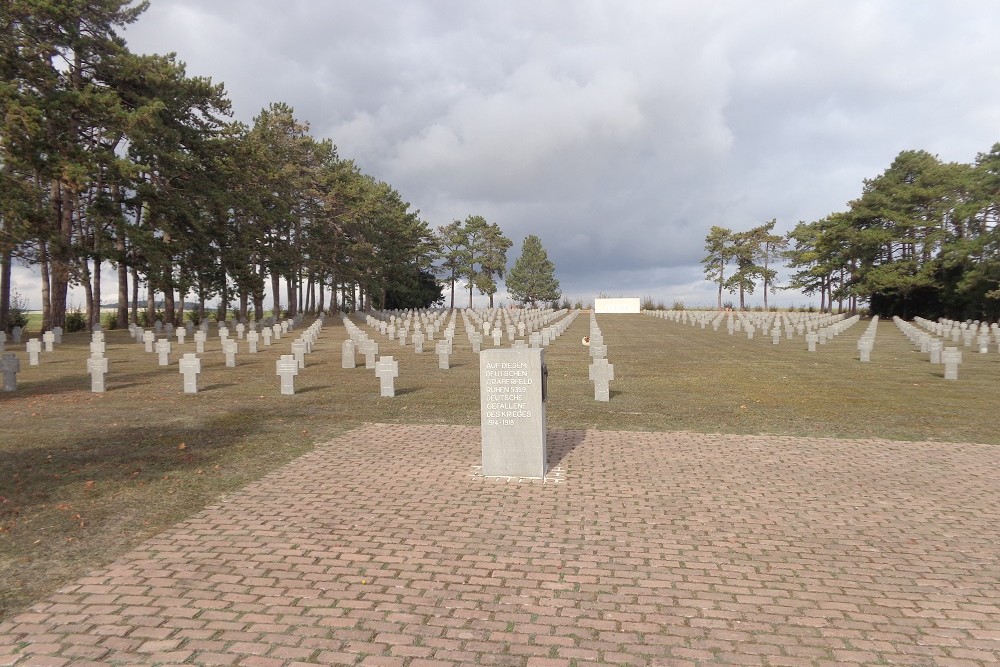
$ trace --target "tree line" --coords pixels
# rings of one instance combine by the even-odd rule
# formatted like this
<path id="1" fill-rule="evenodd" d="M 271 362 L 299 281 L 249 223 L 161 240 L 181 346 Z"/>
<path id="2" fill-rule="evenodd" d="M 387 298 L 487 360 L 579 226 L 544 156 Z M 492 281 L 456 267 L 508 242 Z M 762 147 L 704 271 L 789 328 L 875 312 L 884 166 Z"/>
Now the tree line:
<path id="1" fill-rule="evenodd" d="M 362 172 L 352 160 L 341 157 L 332 141 L 316 139 L 287 103 L 270 103 L 249 125 L 235 121 L 224 87 L 208 78 L 189 76 L 175 55 L 142 55 L 131 52 L 119 32 L 145 12 L 149 3 L 124 0 L 41 1 L 8 0 L 0 8 L 0 327 L 10 328 L 11 268 L 16 261 L 40 270 L 43 328 L 65 324 L 69 286 L 80 285 L 85 292 L 85 320 L 88 328 L 100 320 L 101 269 L 108 263 L 118 272 L 117 327 L 158 315 L 175 323 L 184 319 L 186 297 L 195 296 L 198 318 L 206 317 L 206 302 L 218 298 L 222 318 L 232 302 L 239 318 L 263 317 L 265 293 L 271 295 L 274 314 L 344 309 L 423 307 L 444 301 L 436 273 L 460 277 L 492 299 L 511 244 L 496 225 L 476 215 L 434 231 L 392 186 Z"/>
<path id="2" fill-rule="evenodd" d="M 855 310 L 865 302 L 873 315 L 965 319 L 996 319 L 1000 312 L 1000 142 L 988 152 L 978 154 L 973 164 L 946 163 L 926 151 L 902 151 L 882 174 L 864 181 L 861 195 L 841 211 L 812 222 L 800 222 L 785 236 L 772 235 L 774 221 L 744 233 L 713 226 L 706 238 L 707 255 L 703 260 L 706 277 L 719 285 L 719 308 L 723 289 L 739 293 L 744 308 L 743 293 L 752 293 L 758 279 L 764 283 L 764 294 L 776 287 L 769 259 L 782 261 L 794 271 L 785 287 L 820 296 L 820 310 Z"/>

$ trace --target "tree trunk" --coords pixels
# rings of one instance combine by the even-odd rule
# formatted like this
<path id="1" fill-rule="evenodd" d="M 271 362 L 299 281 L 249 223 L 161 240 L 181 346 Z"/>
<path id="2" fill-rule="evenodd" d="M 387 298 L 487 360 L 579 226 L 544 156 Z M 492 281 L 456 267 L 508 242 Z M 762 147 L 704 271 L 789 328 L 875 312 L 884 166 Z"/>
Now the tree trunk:
<path id="1" fill-rule="evenodd" d="M 229 295 L 228 282 L 224 276 L 223 280 L 223 284 L 220 297 L 220 304 L 218 316 L 218 320 L 220 323 L 228 320 Z"/>
<path id="2" fill-rule="evenodd" d="M 288 317 L 294 317 L 297 313 L 296 287 L 295 282 L 294 273 L 290 273 L 286 278 L 286 289 L 288 308 Z"/>
<path id="3" fill-rule="evenodd" d="M 0 331 L 8 331 L 10 327 L 10 301 L 11 295 L 12 251 L 7 248 L 0 256 Z"/>
<path id="4" fill-rule="evenodd" d="M 146 326 L 151 327 L 156 318 L 156 313 L 155 292 L 151 279 L 147 285 L 147 290 L 146 309 L 147 319 Z"/>
<path id="5" fill-rule="evenodd" d="M 103 260 L 99 255 L 94 258 L 93 283 L 92 297 L 93 303 L 91 316 L 92 317 L 88 317 L 87 332 L 93 331 L 95 324 L 100 324 L 101 318 L 102 293 L 101 288 L 101 267 Z"/>
<path id="6" fill-rule="evenodd" d="M 185 309 L 185 305 L 187 293 L 187 289 L 180 289 L 179 287 L 178 292 L 179 305 L 177 308 L 176 319 L 174 322 L 175 326 L 180 327 L 184 326 Z"/>
<path id="7" fill-rule="evenodd" d="M 42 310 L 42 331 L 49 329 L 51 325 L 50 279 L 49 270 L 48 247 L 46 242 L 42 241 L 39 244 L 39 260 L 41 277 L 42 283 L 41 288 Z"/>
<path id="8" fill-rule="evenodd" d="M 280 297 L 280 277 L 273 271 L 271 275 L 273 306 L 272 304 L 273 315 L 276 320 L 280 319 L 281 308 Z"/>
<path id="9" fill-rule="evenodd" d="M 239 296 L 239 320 L 243 322 L 248 320 L 248 313 L 249 295 L 246 288 L 241 288 Z"/>
<path id="10" fill-rule="evenodd" d="M 138 272 L 134 265 L 130 270 L 132 278 L 132 288 L 131 307 L 130 322 L 133 324 L 138 324 L 139 283 Z"/>
<path id="11" fill-rule="evenodd" d="M 176 324 L 174 287 L 169 284 L 163 292 L 164 296 L 164 321 Z"/>
<path id="12" fill-rule="evenodd" d="M 318 286 L 318 302 L 317 315 L 323 313 L 325 308 L 325 295 L 324 274 L 320 273 L 317 278 Z"/>

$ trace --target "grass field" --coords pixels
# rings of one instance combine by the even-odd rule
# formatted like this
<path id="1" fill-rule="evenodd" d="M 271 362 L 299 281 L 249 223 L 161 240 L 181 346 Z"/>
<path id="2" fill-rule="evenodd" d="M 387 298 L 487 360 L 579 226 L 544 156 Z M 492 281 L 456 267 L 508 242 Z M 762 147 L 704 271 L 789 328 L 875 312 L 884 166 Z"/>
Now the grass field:
<path id="1" fill-rule="evenodd" d="M 92 394 L 85 365 L 90 334 L 71 334 L 36 367 L 28 367 L 23 345 L 7 345 L 23 359 L 16 392 L 0 394 L 0 618 L 48 594 L 63 583 L 109 561 L 147 537 L 320 443 L 364 422 L 479 424 L 479 367 L 459 320 L 451 370 L 439 370 L 434 353 L 418 355 L 379 335 L 380 351 L 401 360 L 396 398 L 381 399 L 373 370 L 341 368 L 340 347 L 347 330 L 332 317 L 297 380 L 295 396 L 280 396 L 274 360 L 289 352 L 292 337 L 286 337 L 254 356 L 241 352 L 236 369 L 227 369 L 213 328 L 196 395 L 183 395 L 175 348 L 172 367 L 161 367 L 121 330 L 106 333 L 111 366 L 105 394 Z M 615 371 L 610 403 L 594 403 L 582 338 L 589 330 L 585 313 L 545 352 L 549 370 L 548 424 L 552 429 L 677 430 L 864 438 L 935 440 L 1000 444 L 995 415 L 1000 414 L 1000 354 L 979 355 L 966 349 L 958 383 L 943 381 L 943 366 L 933 366 L 888 322 L 880 323 L 871 364 L 857 361 L 856 342 L 867 324 L 860 323 L 810 355 L 801 337 L 773 346 L 769 338 L 746 339 L 638 315 L 601 315 L 599 320 Z"/>

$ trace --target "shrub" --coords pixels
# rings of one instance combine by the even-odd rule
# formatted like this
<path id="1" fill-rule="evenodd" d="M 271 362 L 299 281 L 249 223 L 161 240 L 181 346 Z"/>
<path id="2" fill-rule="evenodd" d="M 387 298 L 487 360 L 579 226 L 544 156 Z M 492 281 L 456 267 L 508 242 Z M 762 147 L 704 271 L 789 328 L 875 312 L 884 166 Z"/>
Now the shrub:
<path id="1" fill-rule="evenodd" d="M 84 315 L 78 307 L 76 307 L 72 310 L 67 312 L 64 323 L 64 331 L 67 333 L 72 333 L 86 330 L 87 323 Z"/>
<path id="2" fill-rule="evenodd" d="M 106 330 L 113 330 L 117 329 L 117 313 L 107 313 L 101 318 L 102 328 Z"/>
<path id="3" fill-rule="evenodd" d="M 641 310 L 655 310 L 655 304 L 651 296 L 647 295 L 643 300 L 641 306 Z"/>
<path id="4" fill-rule="evenodd" d="M 676 311 L 681 311 L 685 310 L 685 305 L 683 301 L 678 299 L 673 301 L 672 309 Z"/>
<path id="5" fill-rule="evenodd" d="M 27 303 L 24 297 L 16 290 L 12 290 L 10 300 L 8 315 L 7 332 L 10 333 L 14 327 L 19 326 L 23 329 L 27 327 L 28 322 Z"/>

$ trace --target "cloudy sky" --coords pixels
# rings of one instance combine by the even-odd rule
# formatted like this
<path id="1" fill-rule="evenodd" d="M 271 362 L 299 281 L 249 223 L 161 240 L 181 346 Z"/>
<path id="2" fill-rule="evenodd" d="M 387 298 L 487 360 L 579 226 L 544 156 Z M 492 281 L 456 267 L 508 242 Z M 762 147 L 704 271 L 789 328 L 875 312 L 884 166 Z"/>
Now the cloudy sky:
<path id="1" fill-rule="evenodd" d="M 691 1 L 507 0 L 500 2 L 448 1 L 152 0 L 151 9 L 124 35 L 135 52 L 176 52 L 188 71 L 226 84 L 237 118 L 249 122 L 269 102 L 288 102 L 316 136 L 332 138 L 341 156 L 355 159 L 364 171 L 393 185 L 433 227 L 477 213 L 499 224 L 515 244 L 508 256 L 512 265 L 525 235 L 540 235 L 567 296 L 588 300 L 602 293 L 711 304 L 715 296 L 700 267 L 705 235 L 712 224 L 742 230 L 777 217 L 779 232 L 842 209 L 860 193 L 863 179 L 879 175 L 902 149 L 925 149 L 948 161 L 970 162 L 1000 140 L 1000 6 L 993 0 L 843 0 Z M 788 293 L 777 297 L 778 304 L 805 304 L 811 299 Z"/>

